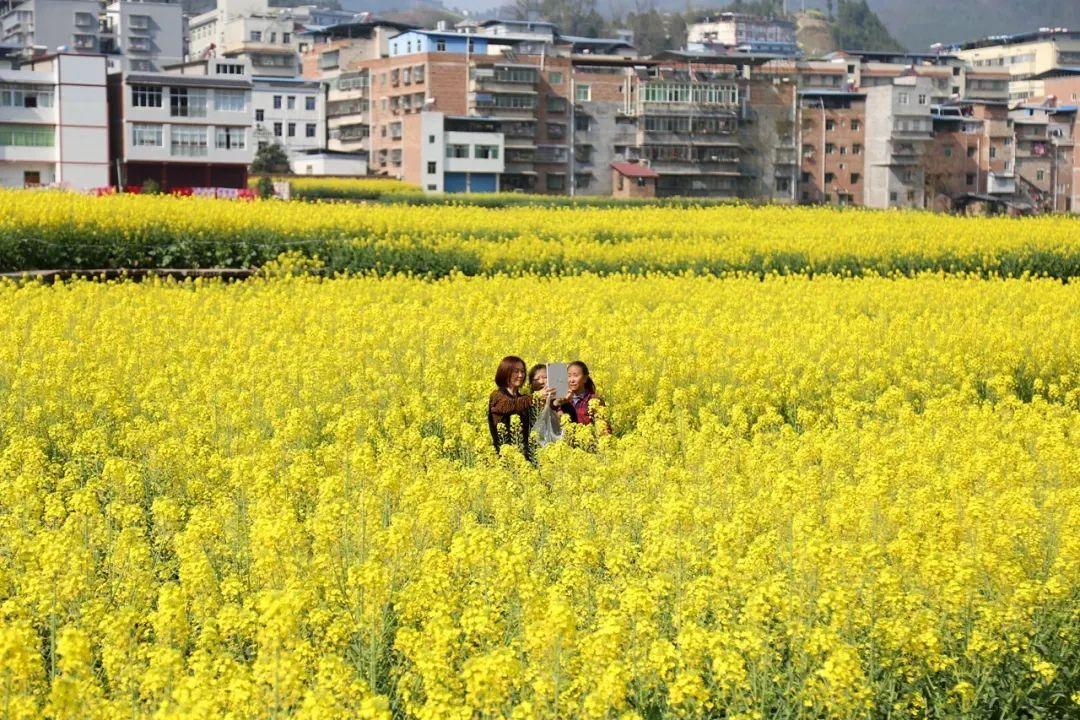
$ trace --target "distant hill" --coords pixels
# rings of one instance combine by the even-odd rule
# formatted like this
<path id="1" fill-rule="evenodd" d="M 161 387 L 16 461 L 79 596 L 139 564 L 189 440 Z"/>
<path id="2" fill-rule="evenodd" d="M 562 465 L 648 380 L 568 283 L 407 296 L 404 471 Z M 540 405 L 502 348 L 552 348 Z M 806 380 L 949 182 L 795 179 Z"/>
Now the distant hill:
<path id="1" fill-rule="evenodd" d="M 991 35 L 1027 32 L 1044 26 L 1063 27 L 1080 30 L 1080 0 L 869 0 L 870 5 L 896 38 L 910 49 L 924 49 L 937 42 L 948 43 L 973 40 Z"/>

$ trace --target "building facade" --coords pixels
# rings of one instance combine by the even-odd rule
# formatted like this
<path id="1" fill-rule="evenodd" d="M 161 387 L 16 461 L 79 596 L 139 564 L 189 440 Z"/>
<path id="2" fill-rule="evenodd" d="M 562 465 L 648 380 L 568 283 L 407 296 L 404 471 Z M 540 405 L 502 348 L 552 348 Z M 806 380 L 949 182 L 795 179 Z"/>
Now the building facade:
<path id="1" fill-rule="evenodd" d="M 103 56 L 56 54 L 21 62 L 17 67 L 0 67 L 0 185 L 7 187 L 55 186 L 76 189 L 98 188 L 109 185 L 108 120 L 106 109 L 106 64 Z"/>
<path id="2" fill-rule="evenodd" d="M 272 143 L 280 144 L 290 156 L 296 154 L 326 148 L 326 96 L 322 82 L 296 78 L 257 77 L 252 79 L 253 137 L 257 148 Z"/>
<path id="3" fill-rule="evenodd" d="M 113 180 L 116 185 L 133 186 L 152 180 L 165 189 L 200 187 L 242 188 L 246 186 L 247 168 L 253 159 L 252 118 L 252 82 L 249 64 L 223 58 L 193 62 L 170 67 L 159 73 L 118 73 L 110 76 L 110 124 Z"/>
<path id="4" fill-rule="evenodd" d="M 1046 93 L 1044 74 L 1059 68 L 1080 66 L 1080 32 L 1059 28 L 1043 28 L 1036 32 L 992 37 L 952 47 L 950 51 L 977 71 L 985 69 L 1007 72 L 1009 76 L 1009 100 L 1015 102 L 1044 97 Z"/>

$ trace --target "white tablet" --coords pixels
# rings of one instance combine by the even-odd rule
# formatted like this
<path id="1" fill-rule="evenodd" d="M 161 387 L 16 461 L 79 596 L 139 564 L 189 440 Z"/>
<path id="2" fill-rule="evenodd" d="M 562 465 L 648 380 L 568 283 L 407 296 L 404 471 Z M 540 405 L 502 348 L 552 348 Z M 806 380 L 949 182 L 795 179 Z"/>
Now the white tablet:
<path id="1" fill-rule="evenodd" d="M 546 365 L 547 377 L 547 387 L 554 387 L 556 390 L 556 398 L 563 398 L 567 396 L 569 392 L 568 388 L 567 365 L 564 363 L 550 363 Z"/>

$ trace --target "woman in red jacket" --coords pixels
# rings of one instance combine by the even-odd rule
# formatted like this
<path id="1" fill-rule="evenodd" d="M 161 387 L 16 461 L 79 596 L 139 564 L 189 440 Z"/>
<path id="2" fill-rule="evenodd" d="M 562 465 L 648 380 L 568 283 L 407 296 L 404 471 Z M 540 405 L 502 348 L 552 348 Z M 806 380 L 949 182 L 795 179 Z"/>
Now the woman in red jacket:
<path id="1" fill-rule="evenodd" d="M 567 415 L 572 422 L 583 424 L 591 424 L 594 419 L 589 407 L 590 401 L 595 400 L 601 405 L 605 403 L 596 393 L 596 387 L 590 375 L 587 365 L 581 361 L 574 361 L 568 365 L 567 372 L 569 395 L 560 402 L 560 410 Z"/>

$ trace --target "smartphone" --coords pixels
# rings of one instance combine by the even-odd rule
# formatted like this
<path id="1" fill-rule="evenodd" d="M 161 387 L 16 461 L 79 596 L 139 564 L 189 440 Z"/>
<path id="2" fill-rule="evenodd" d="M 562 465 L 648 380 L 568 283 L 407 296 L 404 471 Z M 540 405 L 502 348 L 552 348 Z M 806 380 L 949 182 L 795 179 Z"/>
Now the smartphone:
<path id="1" fill-rule="evenodd" d="M 550 363 L 546 365 L 547 377 L 547 387 L 552 387 L 556 389 L 556 398 L 563 398 L 567 396 L 569 392 L 568 388 L 567 365 L 564 363 Z"/>

